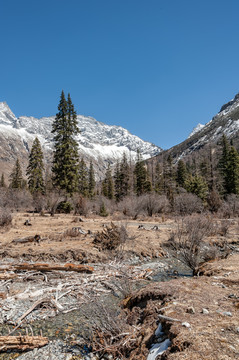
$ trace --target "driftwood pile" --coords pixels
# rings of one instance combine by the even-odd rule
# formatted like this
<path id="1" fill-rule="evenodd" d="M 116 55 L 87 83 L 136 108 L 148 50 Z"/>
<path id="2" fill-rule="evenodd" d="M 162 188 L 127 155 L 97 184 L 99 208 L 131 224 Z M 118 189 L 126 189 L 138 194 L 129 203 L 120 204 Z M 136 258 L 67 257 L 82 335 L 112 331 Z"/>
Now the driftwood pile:
<path id="1" fill-rule="evenodd" d="M 15 326 L 14 331 L 22 325 L 23 321 L 31 321 L 38 318 L 54 317 L 58 312 L 66 313 L 80 308 L 83 303 L 91 301 L 95 297 L 105 294 L 112 293 L 116 294 L 121 297 L 128 291 L 128 286 L 132 281 L 147 278 L 151 272 L 148 268 L 143 270 L 139 267 L 131 267 L 120 262 L 113 262 L 106 264 L 99 264 L 92 267 L 87 265 L 65 264 L 29 263 L 10 264 L 0 265 L 0 307 L 2 310 L 0 316 L 0 323 L 4 323 Z"/>

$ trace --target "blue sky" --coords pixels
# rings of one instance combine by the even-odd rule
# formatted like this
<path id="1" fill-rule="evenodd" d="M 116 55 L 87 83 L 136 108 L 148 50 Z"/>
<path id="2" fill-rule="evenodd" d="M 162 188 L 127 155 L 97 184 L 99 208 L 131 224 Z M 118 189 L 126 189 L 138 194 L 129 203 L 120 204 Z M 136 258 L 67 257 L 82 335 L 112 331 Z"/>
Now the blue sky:
<path id="1" fill-rule="evenodd" d="M 107 124 L 121 125 L 133 133 L 164 148 L 168 148 L 184 140 L 198 122 L 206 123 L 218 112 L 221 106 L 239 92 L 239 29 L 238 22 L 239 0 L 83 0 L 1 0 L 0 43 L 0 101 L 6 101 L 16 115 L 48 116 L 56 114 L 61 90 L 70 93 L 78 114 L 90 115 Z"/>

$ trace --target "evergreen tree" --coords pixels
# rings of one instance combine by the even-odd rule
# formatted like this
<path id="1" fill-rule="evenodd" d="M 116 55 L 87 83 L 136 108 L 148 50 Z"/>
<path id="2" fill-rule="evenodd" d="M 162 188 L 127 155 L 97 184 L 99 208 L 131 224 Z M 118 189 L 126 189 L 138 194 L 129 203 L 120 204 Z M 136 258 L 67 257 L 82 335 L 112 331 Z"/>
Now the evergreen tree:
<path id="1" fill-rule="evenodd" d="M 173 168 L 173 160 L 171 155 L 170 153 L 168 157 L 164 163 L 163 173 L 164 183 L 164 191 L 172 205 L 174 201 L 175 188 L 176 188 L 174 171 Z"/>
<path id="2" fill-rule="evenodd" d="M 116 164 L 114 179 L 115 195 L 116 200 L 118 201 L 129 194 L 130 190 L 130 170 L 126 155 L 124 152 L 121 162 Z"/>
<path id="3" fill-rule="evenodd" d="M 45 189 L 43 175 L 44 170 L 43 157 L 43 153 L 42 151 L 40 142 L 38 138 L 36 137 L 33 143 L 31 151 L 29 157 L 29 163 L 27 168 L 28 182 L 28 186 L 31 193 L 37 193 L 35 192 L 44 193 Z"/>
<path id="4" fill-rule="evenodd" d="M 151 191 L 151 184 L 147 175 L 147 171 L 145 167 L 145 164 L 139 151 L 137 153 L 137 158 L 134 171 L 135 181 L 135 191 L 138 196 L 143 194 L 143 193 Z"/>
<path id="5" fill-rule="evenodd" d="M 5 178 L 3 172 L 1 178 L 0 183 L 0 187 L 6 187 Z"/>
<path id="6" fill-rule="evenodd" d="M 225 189 L 228 195 L 229 194 L 233 193 L 235 194 L 239 194 L 239 157 L 238 153 L 234 147 L 232 146 L 228 154 L 228 161 L 225 176 Z"/>
<path id="7" fill-rule="evenodd" d="M 69 93 L 67 101 L 66 101 L 64 93 L 62 90 L 60 101 L 58 107 L 58 112 L 52 125 L 52 132 L 54 135 L 53 139 L 54 143 L 54 152 L 52 172 L 53 174 L 53 184 L 58 188 L 66 190 L 67 193 L 71 194 L 77 191 L 78 187 L 78 146 L 75 137 L 79 132 L 79 129 L 77 125 L 77 117 Z"/>
<path id="8" fill-rule="evenodd" d="M 105 179 L 103 180 L 102 187 L 102 191 L 103 195 L 109 199 L 113 199 L 114 195 L 114 187 L 111 170 L 110 165 L 108 165 L 108 167 L 106 171 Z"/>
<path id="9" fill-rule="evenodd" d="M 154 187 L 155 192 L 159 194 L 163 194 L 164 192 L 164 188 L 163 173 L 159 161 L 156 165 L 155 170 L 155 179 L 154 181 L 155 185 L 155 189 Z"/>
<path id="10" fill-rule="evenodd" d="M 125 197 L 126 196 L 130 193 L 131 186 L 130 185 L 130 169 L 126 154 L 127 153 L 123 153 L 123 157 L 121 162 L 120 165 L 120 180 L 121 194 L 121 198 Z"/>
<path id="11" fill-rule="evenodd" d="M 109 215 L 108 213 L 105 205 L 104 202 L 101 202 L 100 208 L 99 211 L 99 215 L 103 217 L 107 217 Z"/>
<path id="12" fill-rule="evenodd" d="M 10 181 L 9 187 L 15 189 L 22 189 L 24 186 L 24 182 L 22 174 L 21 166 L 18 157 L 15 164 L 15 165 L 11 174 L 10 175 L 9 179 Z"/>
<path id="13" fill-rule="evenodd" d="M 208 192 L 208 187 L 207 183 L 203 177 L 199 175 L 196 174 L 195 176 L 192 175 L 188 176 L 187 180 L 185 182 L 185 187 L 187 191 L 192 193 L 196 195 L 204 201 L 206 199 Z"/>
<path id="14" fill-rule="evenodd" d="M 92 161 L 91 160 L 90 164 L 88 176 L 88 188 L 89 196 L 91 199 L 94 195 L 95 187 L 96 183 L 95 179 L 95 175 Z"/>
<path id="15" fill-rule="evenodd" d="M 179 186 L 184 187 L 185 187 L 185 183 L 187 176 L 187 171 L 186 166 L 183 160 L 179 160 L 177 167 L 177 175 L 176 180 Z"/>
<path id="16" fill-rule="evenodd" d="M 223 184 L 225 193 L 228 193 L 227 178 L 228 177 L 227 174 L 228 160 L 230 148 L 227 137 L 223 134 L 222 141 L 222 154 L 218 164 L 219 170 L 222 176 L 223 180 Z"/>
<path id="17" fill-rule="evenodd" d="M 83 196 L 87 196 L 88 194 L 88 171 L 86 165 L 86 164 L 83 158 L 82 158 L 79 165 L 79 191 Z"/>
<path id="18" fill-rule="evenodd" d="M 118 161 L 117 161 L 115 169 L 114 180 L 114 185 L 115 195 L 116 201 L 118 201 L 120 200 L 122 196 L 121 187 L 121 183 L 120 170 L 120 166 Z"/>
<path id="19" fill-rule="evenodd" d="M 238 153 L 234 147 L 229 145 L 228 141 L 225 135 L 223 135 L 222 142 L 222 153 L 221 157 L 219 161 L 219 168 L 223 178 L 223 182 L 224 190 L 225 194 L 229 194 L 233 193 L 235 194 L 239 194 L 239 157 Z"/>

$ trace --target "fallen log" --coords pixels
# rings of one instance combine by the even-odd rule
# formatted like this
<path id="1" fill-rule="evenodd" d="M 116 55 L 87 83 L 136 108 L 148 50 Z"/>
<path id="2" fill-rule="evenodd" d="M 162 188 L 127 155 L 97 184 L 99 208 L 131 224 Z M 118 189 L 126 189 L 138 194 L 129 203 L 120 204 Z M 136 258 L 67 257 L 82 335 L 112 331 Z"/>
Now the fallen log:
<path id="1" fill-rule="evenodd" d="M 7 280 L 12 279 L 17 277 L 17 275 L 15 274 L 1 273 L 0 274 L 0 280 Z"/>
<path id="2" fill-rule="evenodd" d="M 12 243 L 19 244 L 19 243 L 22 244 L 32 242 L 36 243 L 40 243 L 41 238 L 40 235 L 36 235 L 34 236 L 30 236 L 23 238 L 19 238 L 12 240 Z"/>
<path id="3" fill-rule="evenodd" d="M 42 347 L 48 344 L 48 339 L 47 337 L 37 336 L 0 336 L 0 350 L 1 352 L 14 349 L 15 350 L 22 350 L 20 351 L 30 350 L 36 348 Z"/>
<path id="4" fill-rule="evenodd" d="M 78 265 L 70 263 L 65 264 L 63 265 L 57 264 L 37 263 L 20 263 L 22 264 L 17 264 L 9 267 L 14 271 L 31 270 L 44 272 L 55 271 L 68 271 L 79 272 L 92 273 L 94 270 L 94 268 L 90 266 L 86 265 Z"/>

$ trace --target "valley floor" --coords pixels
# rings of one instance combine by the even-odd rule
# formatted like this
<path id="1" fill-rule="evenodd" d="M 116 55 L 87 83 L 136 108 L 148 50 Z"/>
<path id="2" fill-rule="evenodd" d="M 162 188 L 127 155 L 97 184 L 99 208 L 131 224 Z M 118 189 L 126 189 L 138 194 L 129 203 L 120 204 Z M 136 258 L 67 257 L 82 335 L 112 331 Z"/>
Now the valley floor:
<path id="1" fill-rule="evenodd" d="M 37 214 L 15 213 L 12 226 L 0 233 L 0 307 L 0 336 L 38 335 L 49 345 L 20 354 L 21 342 L 17 351 L 9 352 L 0 339 L 0 359 L 44 359 L 48 360 L 61 359 L 123 359 L 140 360 L 147 359 L 152 344 L 158 341 L 154 334 L 158 324 L 162 324 L 163 340 L 170 339 L 171 345 L 158 359 L 219 360 L 236 359 L 239 355 L 239 276 L 238 221 L 232 221 L 227 238 L 232 250 L 230 255 L 225 259 L 206 263 L 200 268 L 200 277 L 191 277 L 189 269 L 171 257 L 162 245 L 168 238 L 177 225 L 175 219 L 155 218 L 146 218 L 131 220 L 116 218 L 82 217 L 70 215 L 41 216 Z M 120 227 L 122 224 L 127 230 L 128 236 L 113 250 L 102 249 L 94 240 L 97 235 L 112 227 L 111 222 Z M 216 235 L 208 241 L 222 242 L 226 239 Z M 23 225 L 27 219 L 31 225 Z"/>

